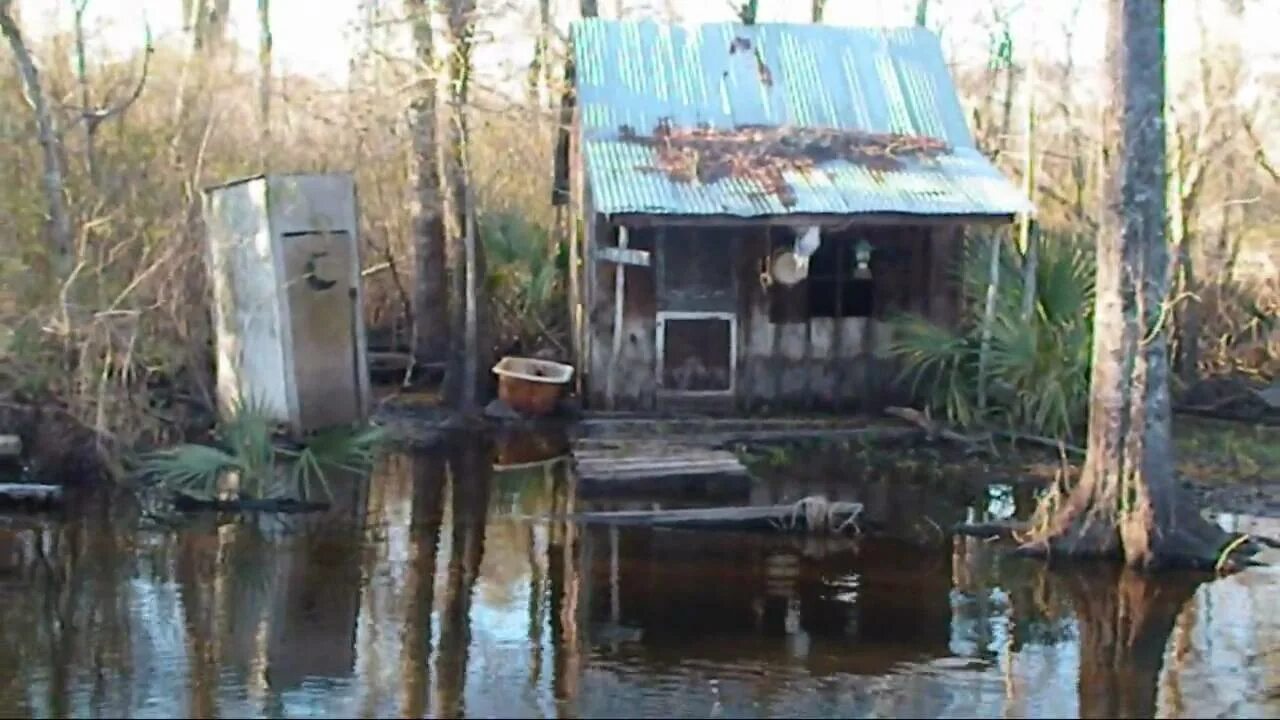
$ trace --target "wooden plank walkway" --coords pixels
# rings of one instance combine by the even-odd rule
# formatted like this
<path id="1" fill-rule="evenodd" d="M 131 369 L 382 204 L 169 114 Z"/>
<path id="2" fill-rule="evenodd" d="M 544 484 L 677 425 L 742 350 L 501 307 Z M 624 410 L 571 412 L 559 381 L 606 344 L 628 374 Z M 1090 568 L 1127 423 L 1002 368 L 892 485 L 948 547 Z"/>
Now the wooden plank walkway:
<path id="1" fill-rule="evenodd" d="M 63 490 L 61 486 L 53 485 L 26 483 L 0 483 L 0 506 L 12 505 L 48 507 L 60 503 L 63 498 Z"/>
<path id="2" fill-rule="evenodd" d="M 817 512 L 809 514 L 801 504 L 788 504 L 768 506 L 750 506 L 639 511 L 619 511 L 579 513 L 573 518 L 588 523 L 630 524 L 711 529 L 757 529 L 829 531 L 851 528 L 864 507 L 859 503 L 836 503 L 830 505 L 822 504 Z M 811 520 L 815 527 L 808 527 Z"/>
<path id="3" fill-rule="evenodd" d="M 584 439 L 576 442 L 573 451 L 575 469 L 580 479 L 591 481 L 623 481 L 669 477 L 712 476 L 747 476 L 747 471 L 734 453 L 725 450 L 661 443 L 634 443 L 595 441 Z"/>

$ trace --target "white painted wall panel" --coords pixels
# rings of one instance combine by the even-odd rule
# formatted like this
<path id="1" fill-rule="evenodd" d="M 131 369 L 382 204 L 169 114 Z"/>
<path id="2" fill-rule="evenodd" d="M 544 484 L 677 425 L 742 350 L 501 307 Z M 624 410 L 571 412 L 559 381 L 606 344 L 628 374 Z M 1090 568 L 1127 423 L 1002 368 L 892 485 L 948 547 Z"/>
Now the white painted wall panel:
<path id="1" fill-rule="evenodd" d="M 206 219 L 215 296 L 215 325 L 221 328 L 217 338 L 219 398 L 224 410 L 237 399 L 259 404 L 281 422 L 289 421 L 283 348 L 281 340 L 281 319 L 270 229 L 266 205 L 266 184 L 261 180 L 251 180 L 211 190 L 208 196 Z"/>

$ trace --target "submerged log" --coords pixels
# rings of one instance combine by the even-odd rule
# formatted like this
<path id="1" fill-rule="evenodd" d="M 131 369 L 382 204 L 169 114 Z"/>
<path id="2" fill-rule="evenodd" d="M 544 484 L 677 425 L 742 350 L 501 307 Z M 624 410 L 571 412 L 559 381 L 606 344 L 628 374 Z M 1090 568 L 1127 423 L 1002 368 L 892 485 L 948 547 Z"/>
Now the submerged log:
<path id="1" fill-rule="evenodd" d="M 59 504 L 63 501 L 63 487 L 56 485 L 25 483 L 2 483 L 0 487 L 0 505 L 10 505 L 34 507 L 47 507 Z"/>
<path id="2" fill-rule="evenodd" d="M 1016 539 L 1017 534 L 1025 532 L 1030 528 L 1024 523 L 963 523 L 953 527 L 952 531 L 955 535 L 983 539 L 999 539 L 1003 540 Z"/>
<path id="3" fill-rule="evenodd" d="M 587 523 L 639 525 L 722 530 L 726 529 L 825 532 L 839 533 L 847 531 L 859 531 L 856 522 L 863 508 L 862 503 L 830 502 L 820 498 L 807 498 L 794 504 L 665 510 L 596 512 L 575 514 L 572 519 Z"/>
<path id="4" fill-rule="evenodd" d="M 174 496 L 174 505 L 178 510 L 186 512 L 191 511 L 241 512 L 248 511 L 286 513 L 299 513 L 325 511 L 332 507 L 331 503 L 323 502 L 302 501 L 291 498 L 270 498 L 260 499 L 250 498 L 228 499 L 205 499 L 179 493 Z"/>

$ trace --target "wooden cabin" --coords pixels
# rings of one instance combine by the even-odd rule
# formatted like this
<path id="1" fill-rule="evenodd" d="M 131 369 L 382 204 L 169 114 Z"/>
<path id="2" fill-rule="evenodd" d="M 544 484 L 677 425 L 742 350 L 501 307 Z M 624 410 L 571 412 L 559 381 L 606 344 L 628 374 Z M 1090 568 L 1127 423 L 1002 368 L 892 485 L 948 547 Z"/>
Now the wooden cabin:
<path id="1" fill-rule="evenodd" d="M 672 26 L 649 21 L 588 19 L 572 27 L 572 123 L 563 135 L 557 169 L 559 197 L 580 220 L 571 247 L 570 301 L 580 390 L 588 408 L 664 412 L 744 412 L 831 409 L 874 410 L 893 400 L 899 375 L 888 351 L 890 317 L 902 310 L 921 314 L 941 324 L 955 324 L 961 298 L 954 270 L 967 228 L 1006 223 L 1033 209 L 1023 193 L 977 150 L 935 35 L 919 27 L 895 30 L 788 24 Z"/>

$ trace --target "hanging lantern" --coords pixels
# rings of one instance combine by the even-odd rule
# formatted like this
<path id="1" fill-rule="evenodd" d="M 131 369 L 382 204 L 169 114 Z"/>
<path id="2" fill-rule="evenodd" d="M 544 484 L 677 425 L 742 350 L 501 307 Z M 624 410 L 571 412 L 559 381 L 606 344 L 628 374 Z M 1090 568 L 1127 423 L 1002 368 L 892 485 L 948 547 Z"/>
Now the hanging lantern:
<path id="1" fill-rule="evenodd" d="M 863 280 L 870 280 L 872 276 L 869 264 L 873 248 L 865 239 L 859 239 L 855 245 L 854 249 L 856 265 L 853 275 L 854 279 Z"/>

